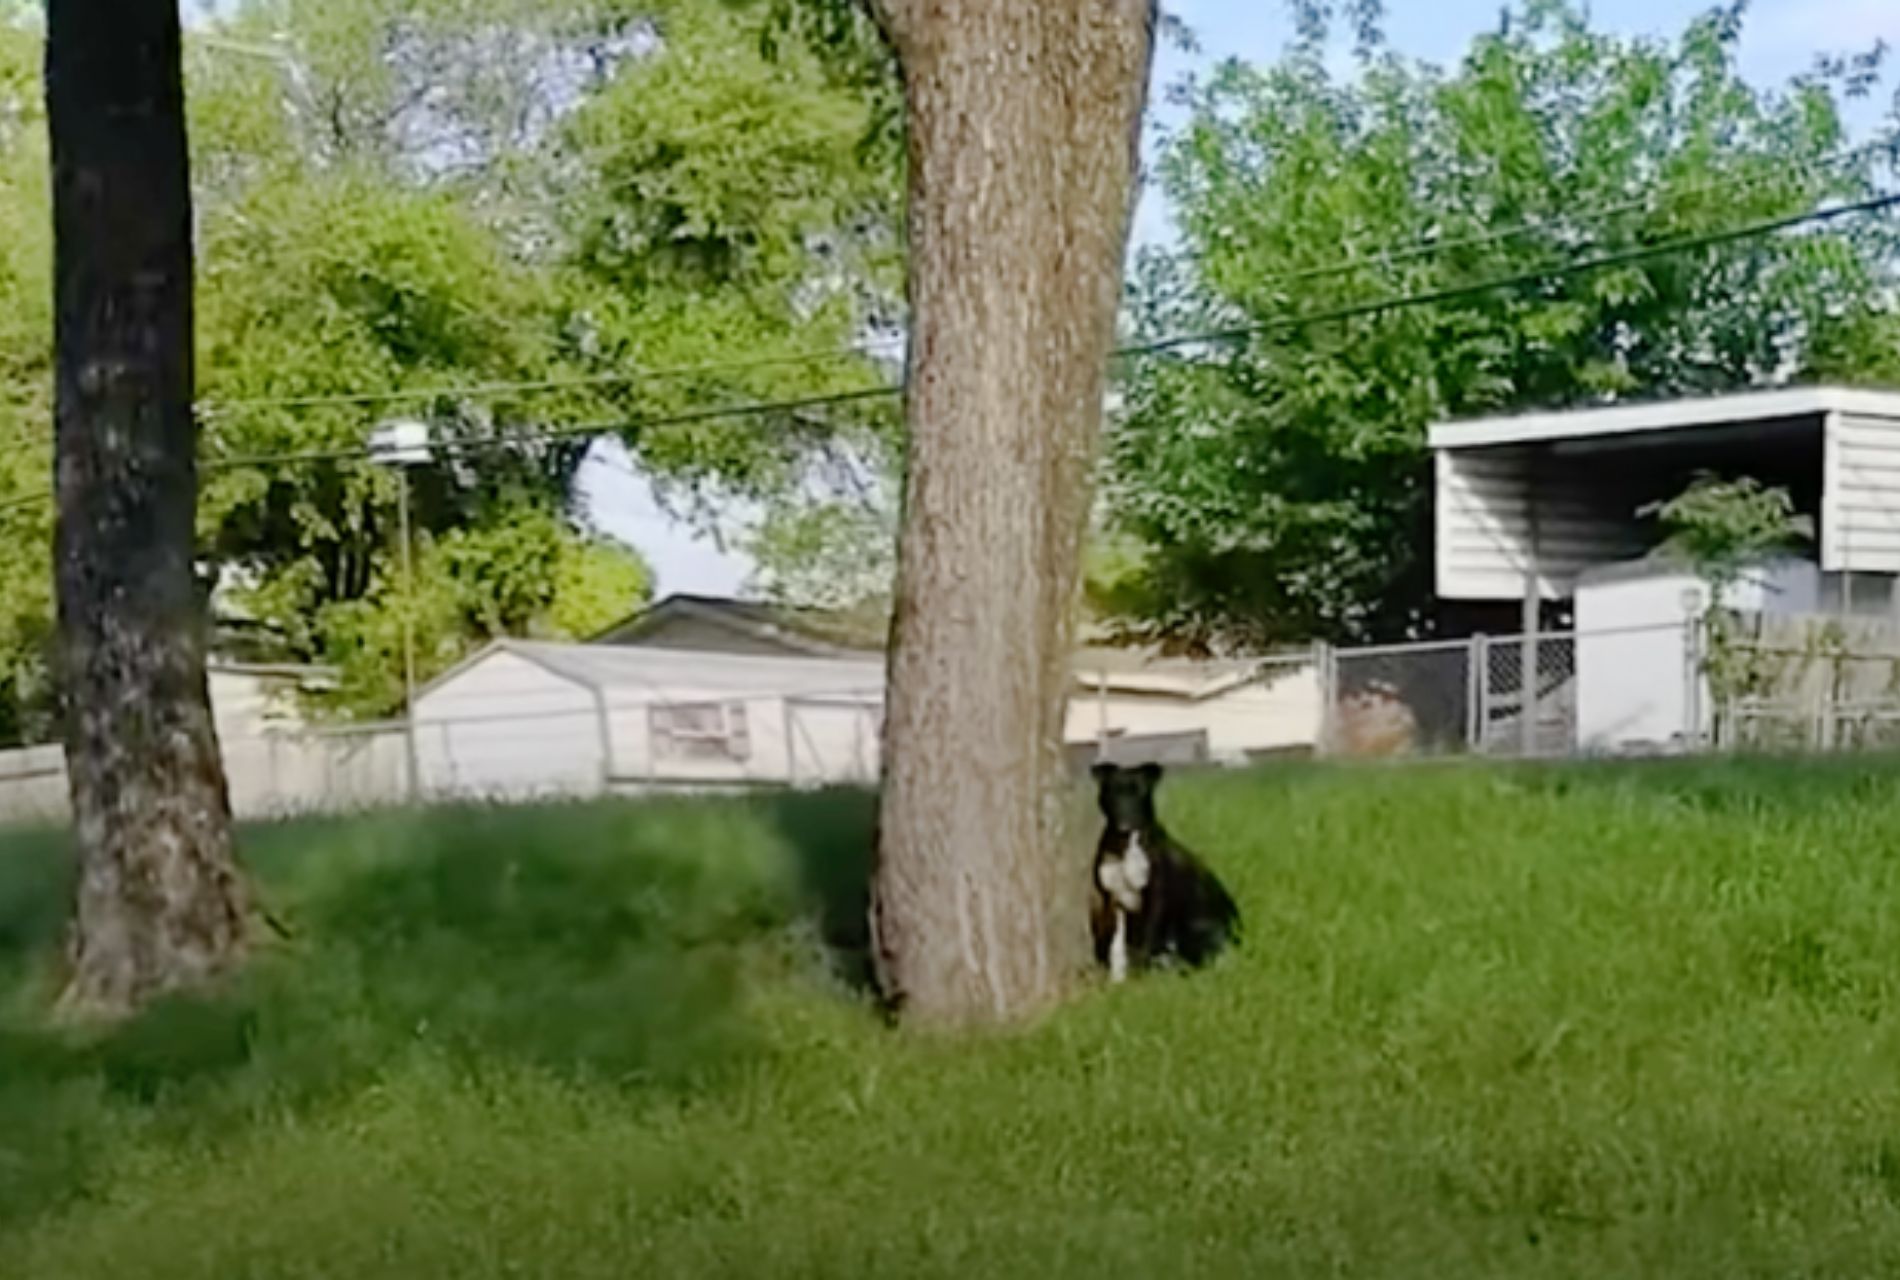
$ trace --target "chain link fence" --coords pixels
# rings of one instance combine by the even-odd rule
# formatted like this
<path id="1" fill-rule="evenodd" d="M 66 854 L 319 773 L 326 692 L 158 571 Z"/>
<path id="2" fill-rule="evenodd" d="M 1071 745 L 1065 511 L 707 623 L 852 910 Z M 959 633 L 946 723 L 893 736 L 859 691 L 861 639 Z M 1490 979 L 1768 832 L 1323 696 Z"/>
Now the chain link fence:
<path id="1" fill-rule="evenodd" d="M 1322 656 L 1325 719 L 1316 743 L 1319 754 L 1361 758 L 1474 755 L 1502 758 L 1556 758 L 1579 754 L 1680 749 L 1697 738 L 1696 674 L 1688 669 L 1694 630 L 1685 624 L 1587 633 L 1569 631 L 1327 650 Z"/>
<path id="2" fill-rule="evenodd" d="M 1097 760 L 1231 766 L 1298 755 L 1364 758 L 1464 756 L 1507 759 L 1725 751 L 1776 752 L 1900 750 L 1900 623 L 1836 618 L 1742 616 L 1709 628 L 1698 622 L 1587 632 L 1567 631 L 1309 651 L 1209 664 L 1164 663 L 1125 678 L 1085 681 L 1072 698 L 1065 742 L 1077 770 Z M 441 800 L 876 783 L 884 715 L 881 687 L 631 701 L 602 698 L 591 707 L 223 736 L 222 744 L 234 811 L 247 818 Z M 67 814 L 63 752 L 52 746 L 0 752 L 0 822 L 62 822 Z"/>
<path id="3" fill-rule="evenodd" d="M 344 726 L 286 728 L 257 733 L 222 733 L 219 742 L 233 813 L 244 820 L 323 812 L 351 812 L 416 802 L 517 800 L 631 793 L 869 784 L 877 780 L 882 713 L 882 690 L 849 690 L 832 693 L 745 694 L 687 699 L 601 700 L 587 708 L 439 717 Z M 53 745 L 0 752 L 0 823 L 64 823 L 70 814 L 64 752 Z"/>
<path id="4" fill-rule="evenodd" d="M 1548 758 L 1725 751 L 1767 753 L 1900 750 L 1900 622 L 1883 619 L 1749 614 L 1671 624 L 1582 632 L 1568 631 L 1323 651 L 1324 720 L 1315 745 L 1320 754 L 1344 757 L 1477 755 L 1495 758 Z"/>

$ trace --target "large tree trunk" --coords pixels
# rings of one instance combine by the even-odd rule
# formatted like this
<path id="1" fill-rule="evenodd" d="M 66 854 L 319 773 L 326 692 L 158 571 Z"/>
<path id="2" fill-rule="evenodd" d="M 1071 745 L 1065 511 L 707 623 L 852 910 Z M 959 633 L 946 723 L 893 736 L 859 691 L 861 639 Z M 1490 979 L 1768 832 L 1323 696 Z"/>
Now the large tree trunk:
<path id="1" fill-rule="evenodd" d="M 55 217 L 57 534 L 55 554 L 66 738 L 79 865 L 67 1006 L 81 1011 L 122 1012 L 163 991 L 203 980 L 229 966 L 244 950 L 248 921 L 246 891 L 232 851 L 228 799 L 209 708 L 204 663 L 204 619 L 192 565 L 196 495 L 191 220 L 177 5 L 171 0 L 50 0 L 45 65 Z"/>
<path id="2" fill-rule="evenodd" d="M 910 1017 L 934 1023 L 1008 1020 L 1054 1001 L 1087 964 L 1087 864 L 1067 837 L 1068 787 L 1061 751 L 1080 555 L 1118 301 L 1154 32 L 1153 0 L 881 0 L 876 11 L 904 69 L 909 137 L 911 337 L 907 401 L 910 447 L 890 671 L 873 916 L 878 975 L 886 996 Z"/>

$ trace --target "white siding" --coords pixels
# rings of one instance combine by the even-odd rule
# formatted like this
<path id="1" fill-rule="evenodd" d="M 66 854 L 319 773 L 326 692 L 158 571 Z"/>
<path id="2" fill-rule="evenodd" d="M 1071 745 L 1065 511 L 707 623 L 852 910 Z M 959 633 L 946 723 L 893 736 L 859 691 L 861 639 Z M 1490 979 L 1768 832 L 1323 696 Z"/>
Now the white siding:
<path id="1" fill-rule="evenodd" d="M 1831 417 L 1827 433 L 1822 529 L 1822 566 L 1825 571 L 1900 573 L 1900 418 L 1844 413 Z"/>
<path id="2" fill-rule="evenodd" d="M 1073 744 L 1096 741 L 1104 725 L 1119 736 L 1207 732 L 1210 755 L 1229 758 L 1249 752 L 1315 745 L 1322 720 L 1322 700 L 1317 670 L 1307 666 L 1268 683 L 1253 683 L 1201 700 L 1160 696 L 1133 696 L 1111 690 L 1106 699 L 1093 692 L 1072 697 L 1066 718 L 1065 741 Z"/>
<path id="3" fill-rule="evenodd" d="M 1494 448 L 1477 450 L 1440 450 L 1436 455 L 1435 545 L 1437 592 L 1442 598 L 1468 600 L 1521 600 L 1532 546 L 1532 476 L 1529 455 L 1520 449 Z M 1573 479 L 1555 464 L 1544 463 L 1535 479 L 1535 548 L 1541 596 L 1549 600 L 1569 597 L 1579 573 L 1588 567 L 1626 558 L 1643 550 L 1641 529 L 1632 512 L 1595 498 L 1586 482 Z"/>
<path id="4" fill-rule="evenodd" d="M 55 745 L 0 750 L 0 825 L 64 823 L 69 817 L 68 783 L 62 747 Z"/>
<path id="5" fill-rule="evenodd" d="M 1640 563 L 1599 567 L 1578 584 L 1575 602 L 1578 743 L 1588 751 L 1614 750 L 1633 745 L 1666 743 L 1690 730 L 1707 731 L 1712 703 L 1708 682 L 1690 657 L 1688 622 L 1704 608 L 1712 587 L 1692 572 L 1662 564 Z M 1810 615 L 1820 605 L 1821 573 L 1811 561 L 1789 560 L 1749 570 L 1729 587 L 1724 600 L 1732 608 L 1751 613 Z M 1691 708 L 1698 709 L 1699 723 L 1690 725 Z"/>
<path id="6" fill-rule="evenodd" d="M 816 785 L 848 782 L 875 783 L 879 768 L 882 709 L 881 702 L 803 698 L 787 701 L 783 706 L 791 780 L 798 785 Z"/>
<path id="7" fill-rule="evenodd" d="M 598 702 L 593 692 L 511 652 L 496 649 L 419 697 L 416 712 L 417 751 L 424 792 L 439 794 L 509 796 L 598 793 L 605 786 L 605 762 Z"/>
<path id="8" fill-rule="evenodd" d="M 211 664 L 207 670 L 208 694 L 217 731 L 221 737 L 238 736 L 251 737 L 301 726 L 303 719 L 297 699 L 303 677 L 290 671 L 249 668 Z"/>
<path id="9" fill-rule="evenodd" d="M 1693 672 L 1688 645 L 1687 620 L 1700 610 L 1709 587 L 1691 572 L 1647 565 L 1607 568 L 1586 576 L 1575 595 L 1575 641 L 1577 741 L 1585 751 L 1612 751 L 1635 745 L 1667 743 L 1687 732 Z"/>

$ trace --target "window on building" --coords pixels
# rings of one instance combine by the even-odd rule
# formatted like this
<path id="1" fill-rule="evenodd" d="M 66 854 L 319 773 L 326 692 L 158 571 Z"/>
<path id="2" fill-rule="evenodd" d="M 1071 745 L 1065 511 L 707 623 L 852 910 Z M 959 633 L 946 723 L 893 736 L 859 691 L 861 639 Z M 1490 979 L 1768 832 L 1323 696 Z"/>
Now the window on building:
<path id="1" fill-rule="evenodd" d="M 715 761 L 720 760 L 743 761 L 750 758 L 750 743 L 745 704 L 712 702 L 653 706 L 648 713 L 654 759 L 662 760 Z"/>

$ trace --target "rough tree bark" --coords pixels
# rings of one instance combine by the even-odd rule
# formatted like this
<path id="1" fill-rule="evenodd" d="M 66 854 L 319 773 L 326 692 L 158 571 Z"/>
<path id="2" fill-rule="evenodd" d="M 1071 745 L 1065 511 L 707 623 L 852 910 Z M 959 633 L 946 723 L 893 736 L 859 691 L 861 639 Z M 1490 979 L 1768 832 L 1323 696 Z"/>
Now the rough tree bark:
<path id="1" fill-rule="evenodd" d="M 60 657 L 79 870 L 65 1006 L 73 1012 L 119 1014 L 161 992 L 207 979 L 240 958 L 248 937 L 247 892 L 233 855 L 227 793 L 208 703 L 202 608 L 192 563 L 196 496 L 191 219 L 177 5 L 171 0 L 49 0 L 45 68 L 55 217 L 57 581 Z"/>
<path id="2" fill-rule="evenodd" d="M 873 10 L 902 65 L 908 126 L 911 332 L 907 401 L 910 442 L 890 674 L 872 921 L 878 981 L 906 1017 L 940 1025 L 1012 1019 L 1055 1001 L 1087 964 L 1086 861 L 1070 857 L 1068 785 L 1061 754 L 1079 565 L 1121 281 L 1156 20 L 1153 0 L 873 0 Z"/>

